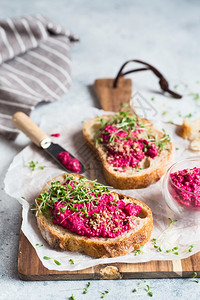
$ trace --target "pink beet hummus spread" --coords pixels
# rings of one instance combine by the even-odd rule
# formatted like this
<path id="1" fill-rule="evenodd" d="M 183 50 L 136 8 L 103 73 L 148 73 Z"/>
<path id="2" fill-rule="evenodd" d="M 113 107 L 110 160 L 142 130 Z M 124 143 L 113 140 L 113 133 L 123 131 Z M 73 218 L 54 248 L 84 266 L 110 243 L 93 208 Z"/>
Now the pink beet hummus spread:
<path id="1" fill-rule="evenodd" d="M 186 169 L 175 172 L 171 174 L 170 175 L 170 179 L 169 190 L 172 197 L 178 202 L 182 205 L 185 206 L 190 209 L 195 208 L 200 208 L 200 168 L 196 168 L 190 169 Z"/>
<path id="2" fill-rule="evenodd" d="M 146 156 L 151 158 L 155 158 L 158 154 L 158 148 L 153 142 L 149 142 L 148 140 L 140 138 L 138 140 L 137 135 L 142 131 L 140 130 L 130 131 L 130 128 L 126 131 L 121 129 L 121 130 L 117 129 L 116 124 L 107 124 L 101 131 L 100 140 L 102 144 L 104 144 L 107 150 L 107 162 L 114 167 L 130 167 L 134 168 L 136 167 L 140 167 L 139 162 L 143 160 Z"/>
<path id="3" fill-rule="evenodd" d="M 61 165 L 65 166 L 68 170 L 73 171 L 77 173 L 81 172 L 81 166 L 79 160 L 75 158 L 71 158 L 70 154 L 66 151 L 65 151 L 58 153 L 58 160 L 63 164 Z"/>
<path id="4" fill-rule="evenodd" d="M 123 200 L 119 200 L 114 199 L 113 194 L 110 193 L 107 188 L 103 187 L 103 193 L 100 184 L 95 183 L 93 188 L 86 187 L 84 183 L 89 180 L 78 182 L 71 180 L 67 180 L 62 186 L 63 194 L 68 193 L 71 195 L 69 200 L 63 201 L 62 198 L 55 202 L 53 204 L 51 211 L 53 215 L 53 223 L 61 226 L 70 230 L 70 231 L 82 236 L 93 237 L 114 238 L 127 231 L 131 230 L 134 226 L 134 216 L 137 216 L 141 210 L 140 206 L 130 203 L 126 204 Z M 80 194 L 82 191 L 82 196 Z M 79 192 L 80 198 L 78 195 Z"/>

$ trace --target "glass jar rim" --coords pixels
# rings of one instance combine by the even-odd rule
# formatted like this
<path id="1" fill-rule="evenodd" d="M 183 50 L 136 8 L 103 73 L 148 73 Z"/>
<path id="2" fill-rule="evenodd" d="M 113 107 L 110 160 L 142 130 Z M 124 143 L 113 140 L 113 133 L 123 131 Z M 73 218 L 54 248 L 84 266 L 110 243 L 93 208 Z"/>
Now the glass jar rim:
<path id="1" fill-rule="evenodd" d="M 173 167 L 177 166 L 178 164 L 183 162 L 193 160 L 191 161 L 198 160 L 200 163 L 200 156 L 194 156 L 190 157 L 180 160 L 176 162 L 172 165 L 171 166 L 168 170 L 169 178 L 171 184 L 177 189 L 185 193 L 190 194 L 194 196 L 200 196 L 200 190 L 199 193 L 195 192 L 196 193 L 192 192 L 191 192 L 181 188 L 174 184 L 172 180 L 170 175 Z M 200 167 L 199 168 L 200 170 Z"/>

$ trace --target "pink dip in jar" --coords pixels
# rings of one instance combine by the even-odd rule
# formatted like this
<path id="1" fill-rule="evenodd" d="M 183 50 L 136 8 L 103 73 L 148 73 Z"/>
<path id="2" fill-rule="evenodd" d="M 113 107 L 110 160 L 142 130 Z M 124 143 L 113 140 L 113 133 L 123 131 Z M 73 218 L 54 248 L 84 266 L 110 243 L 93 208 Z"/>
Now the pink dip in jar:
<path id="1" fill-rule="evenodd" d="M 191 169 L 187 169 L 179 170 L 170 174 L 168 186 L 170 195 L 182 206 L 183 206 L 188 209 L 195 210 L 200 210 L 200 168 L 195 167 Z"/>

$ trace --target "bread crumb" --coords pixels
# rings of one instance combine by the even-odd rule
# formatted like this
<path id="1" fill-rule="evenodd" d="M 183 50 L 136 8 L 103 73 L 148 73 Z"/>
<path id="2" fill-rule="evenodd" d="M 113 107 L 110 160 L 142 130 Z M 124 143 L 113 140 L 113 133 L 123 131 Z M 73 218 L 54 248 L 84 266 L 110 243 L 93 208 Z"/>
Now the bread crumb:
<path id="1" fill-rule="evenodd" d="M 100 275 L 102 276 L 102 279 L 121 279 L 122 277 L 117 267 L 115 266 L 108 266 L 104 268 L 103 267 L 100 271 Z"/>

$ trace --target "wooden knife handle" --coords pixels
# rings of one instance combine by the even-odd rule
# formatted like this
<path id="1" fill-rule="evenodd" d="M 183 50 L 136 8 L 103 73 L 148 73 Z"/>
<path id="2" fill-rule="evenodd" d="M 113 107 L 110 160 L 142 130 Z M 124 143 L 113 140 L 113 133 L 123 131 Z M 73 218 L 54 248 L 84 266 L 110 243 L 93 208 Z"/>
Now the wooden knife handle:
<path id="1" fill-rule="evenodd" d="M 28 117 L 25 113 L 21 112 L 17 112 L 13 115 L 12 119 L 14 126 L 21 131 L 32 140 L 33 143 L 40 147 L 41 147 L 42 140 L 43 141 L 47 139 L 50 141 L 50 138 Z"/>

